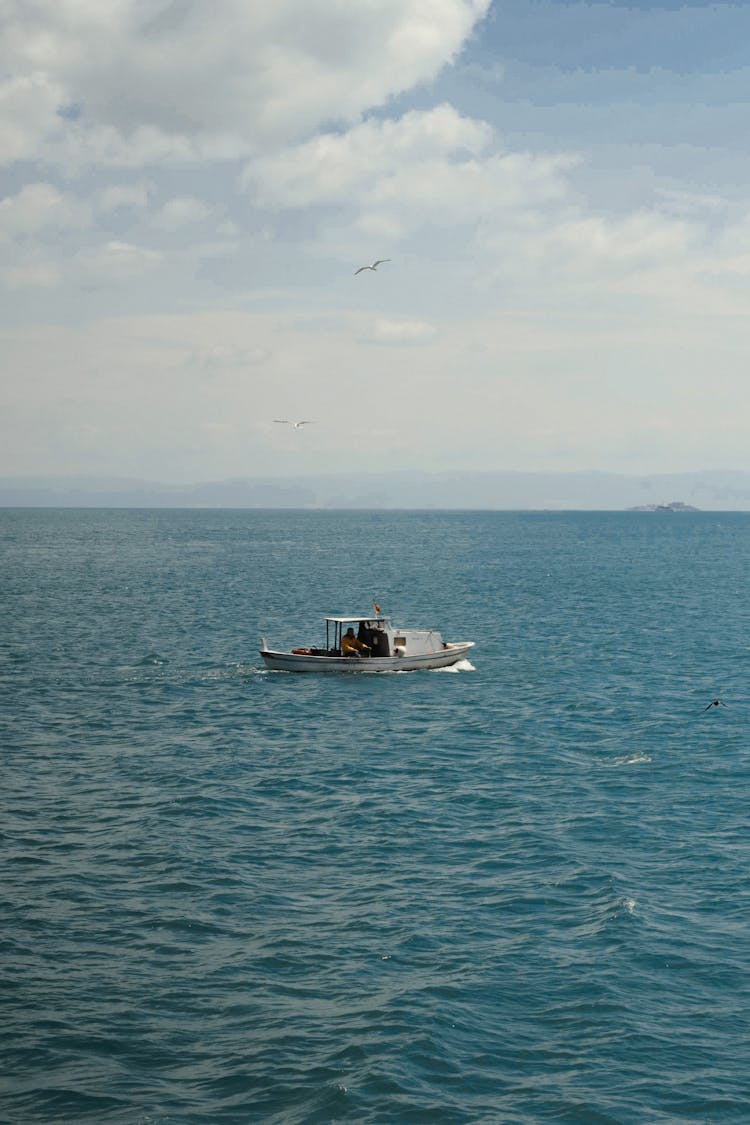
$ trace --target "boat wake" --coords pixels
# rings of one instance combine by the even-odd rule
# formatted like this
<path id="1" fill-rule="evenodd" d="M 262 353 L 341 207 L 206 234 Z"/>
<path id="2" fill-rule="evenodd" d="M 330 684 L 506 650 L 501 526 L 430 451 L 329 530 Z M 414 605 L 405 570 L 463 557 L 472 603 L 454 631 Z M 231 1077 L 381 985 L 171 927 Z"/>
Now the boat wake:
<path id="1" fill-rule="evenodd" d="M 472 671 L 476 670 L 474 665 L 469 660 L 464 658 L 456 663 L 446 667 L 431 670 L 438 673 L 451 673 Z"/>

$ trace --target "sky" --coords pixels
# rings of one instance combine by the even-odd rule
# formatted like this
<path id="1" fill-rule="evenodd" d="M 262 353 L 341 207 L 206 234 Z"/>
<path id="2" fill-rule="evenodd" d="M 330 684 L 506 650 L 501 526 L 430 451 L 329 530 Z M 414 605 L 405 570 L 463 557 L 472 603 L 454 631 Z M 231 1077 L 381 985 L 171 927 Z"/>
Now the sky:
<path id="1" fill-rule="evenodd" d="M 748 342 L 750 331 L 750 5 L 653 0 L 216 0 L 0 0 L 0 475 L 130 477 L 175 483 L 243 477 L 396 470 L 606 471 L 631 474 L 750 469 Z M 389 259 L 375 271 L 354 271 L 378 258 Z M 299 430 L 273 419 L 311 420 Z"/>

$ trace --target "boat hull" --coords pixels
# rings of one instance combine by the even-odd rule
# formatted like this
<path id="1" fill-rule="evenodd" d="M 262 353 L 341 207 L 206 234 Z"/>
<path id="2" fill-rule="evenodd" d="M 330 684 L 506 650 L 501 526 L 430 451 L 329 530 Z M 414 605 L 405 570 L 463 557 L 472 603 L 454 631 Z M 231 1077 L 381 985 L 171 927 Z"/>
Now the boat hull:
<path id="1" fill-rule="evenodd" d="M 427 670 L 448 667 L 465 658 L 475 642 L 446 643 L 441 650 L 421 654 L 381 657 L 340 657 L 275 651 L 263 649 L 260 654 L 267 668 L 273 670 L 295 672 L 376 673 L 382 672 Z"/>

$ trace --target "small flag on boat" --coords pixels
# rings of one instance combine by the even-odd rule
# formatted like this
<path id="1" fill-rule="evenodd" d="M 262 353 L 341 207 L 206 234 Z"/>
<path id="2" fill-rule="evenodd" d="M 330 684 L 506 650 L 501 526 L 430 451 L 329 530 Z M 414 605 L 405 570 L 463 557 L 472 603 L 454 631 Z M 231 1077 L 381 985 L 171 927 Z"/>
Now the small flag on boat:
<path id="1" fill-rule="evenodd" d="M 381 612 L 381 607 L 376 603 L 378 602 L 373 602 L 373 608 L 376 615 L 379 615 Z"/>

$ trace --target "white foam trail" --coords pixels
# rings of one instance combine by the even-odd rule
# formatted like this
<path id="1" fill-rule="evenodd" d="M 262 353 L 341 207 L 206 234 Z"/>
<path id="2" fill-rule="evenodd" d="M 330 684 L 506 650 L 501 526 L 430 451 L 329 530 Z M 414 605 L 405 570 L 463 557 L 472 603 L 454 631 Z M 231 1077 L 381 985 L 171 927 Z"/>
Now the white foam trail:
<path id="1" fill-rule="evenodd" d="M 476 670 L 474 665 L 469 660 L 464 658 L 456 663 L 446 667 L 435 669 L 432 671 L 444 673 L 454 673 L 466 671 L 472 671 Z"/>
<path id="2" fill-rule="evenodd" d="M 615 768 L 629 765 L 650 763 L 652 759 L 649 755 L 641 751 L 636 751 L 628 755 L 616 758 L 603 763 L 604 768 Z"/>

